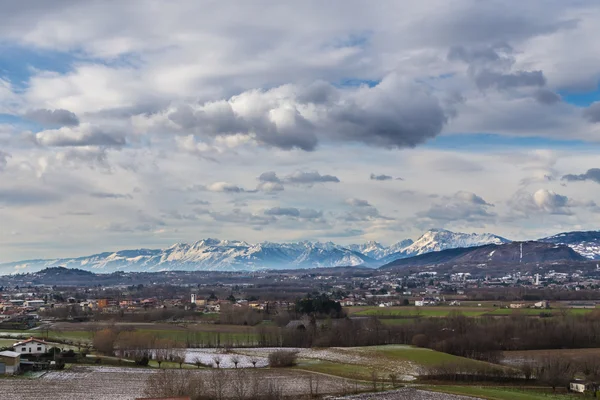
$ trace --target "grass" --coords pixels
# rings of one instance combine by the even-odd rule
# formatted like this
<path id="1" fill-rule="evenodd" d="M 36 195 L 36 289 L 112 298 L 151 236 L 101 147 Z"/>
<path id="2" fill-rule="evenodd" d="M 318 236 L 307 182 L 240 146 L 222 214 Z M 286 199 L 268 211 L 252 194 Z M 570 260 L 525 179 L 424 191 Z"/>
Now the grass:
<path id="1" fill-rule="evenodd" d="M 357 310 L 348 309 L 351 315 L 362 316 L 402 317 L 408 318 L 429 317 L 446 317 L 455 311 L 469 317 L 475 317 L 483 315 L 494 310 L 489 308 L 457 307 L 372 307 L 364 308 Z"/>
<path id="2" fill-rule="evenodd" d="M 417 348 L 405 345 L 385 345 L 354 348 L 340 350 L 340 355 L 355 356 L 355 361 L 336 362 L 321 360 L 301 360 L 297 368 L 310 371 L 354 379 L 370 380 L 372 372 L 376 371 L 381 379 L 389 380 L 389 374 L 395 372 L 399 375 L 416 375 L 421 369 L 450 363 L 477 366 L 483 365 L 494 368 L 506 368 L 494 364 L 490 364 L 428 349 Z"/>
<path id="3" fill-rule="evenodd" d="M 12 339 L 0 339 L 0 348 L 5 347 L 10 347 L 18 340 Z"/>
<path id="4" fill-rule="evenodd" d="M 450 363 L 456 364 L 487 365 L 493 365 L 484 362 L 457 356 L 429 349 L 403 345 L 386 345 L 384 346 L 374 346 L 365 348 L 367 354 L 371 353 L 376 358 L 382 358 L 388 361 L 396 362 L 401 361 L 411 362 L 424 367 L 437 366 Z"/>
<path id="5" fill-rule="evenodd" d="M 325 361 L 311 361 L 301 362 L 293 368 L 314 372 L 351 379 L 364 380 L 370 380 L 373 369 L 363 365 L 347 364 L 337 363 Z"/>
<path id="6" fill-rule="evenodd" d="M 551 392 L 531 389 L 506 388 L 502 387 L 465 386 L 464 386 L 429 386 L 425 389 L 433 391 L 459 395 L 472 396 L 490 400 L 566 400 L 581 397 L 569 394 L 555 394 Z"/>

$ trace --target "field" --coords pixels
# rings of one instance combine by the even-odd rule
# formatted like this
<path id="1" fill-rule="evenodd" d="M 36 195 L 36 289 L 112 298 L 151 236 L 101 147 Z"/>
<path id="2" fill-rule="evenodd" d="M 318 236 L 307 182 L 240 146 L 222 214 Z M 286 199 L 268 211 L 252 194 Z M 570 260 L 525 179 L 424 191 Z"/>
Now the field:
<path id="1" fill-rule="evenodd" d="M 539 360 L 548 357 L 559 357 L 568 359 L 577 360 L 591 356 L 600 357 L 600 348 L 585 348 L 581 349 L 561 349 L 539 350 L 515 351 L 507 351 L 503 352 L 503 359 L 502 363 L 508 365 L 514 365 L 522 363 L 529 360 Z"/>
<path id="2" fill-rule="evenodd" d="M 370 380 L 374 371 L 377 373 L 379 379 L 390 380 L 390 374 L 396 375 L 396 380 L 412 381 L 429 367 L 450 363 L 477 365 L 483 364 L 481 362 L 431 350 L 401 345 L 389 345 L 383 346 L 340 348 L 312 349 L 292 349 L 298 351 L 299 364 L 296 368 L 308 371 L 316 372 L 353 379 Z M 276 349 L 238 349 L 237 353 L 266 357 Z"/>
<path id="3" fill-rule="evenodd" d="M 90 367 L 74 366 L 67 370 L 50 372 L 37 379 L 12 378 L 0 379 L 0 393 L 11 393 L 10 400 L 41 400 L 49 399 L 58 400 L 75 399 L 98 400 L 131 400 L 137 397 L 143 397 L 148 376 L 159 372 L 151 369 L 108 367 Z M 339 394 L 355 392 L 357 384 L 344 379 L 311 374 L 302 371 L 292 370 L 279 370 L 257 369 L 248 371 L 246 376 L 249 382 L 253 380 L 260 382 L 260 388 L 264 389 L 271 383 L 278 386 L 287 394 L 291 396 L 307 393 L 310 383 L 314 388 L 318 384 L 319 394 Z M 197 370 L 190 373 L 203 375 L 205 381 L 210 382 L 216 370 Z M 225 392 L 232 395 L 232 388 L 226 375 L 225 380 Z M 239 371 L 229 370 L 224 374 L 237 374 Z M 358 384 L 359 390 L 365 390 L 364 384 Z"/>
<path id="4" fill-rule="evenodd" d="M 568 394 L 553 394 L 552 392 L 539 390 L 510 388 L 502 387 L 468 386 L 432 386 L 427 389 L 446 393 L 469 396 L 491 400 L 566 400 L 579 398 L 580 396 Z"/>
<path id="5" fill-rule="evenodd" d="M 475 305 L 461 306 L 425 306 L 421 307 L 407 306 L 383 307 L 369 306 L 349 307 L 345 308 L 349 315 L 354 316 L 367 316 L 380 317 L 383 319 L 409 319 L 429 317 L 447 317 L 453 313 L 459 313 L 468 317 L 497 316 L 505 316 L 519 314 L 531 316 L 550 315 L 558 315 L 564 313 L 581 315 L 595 311 L 597 309 L 574 309 L 561 307 L 561 304 L 557 304 L 557 308 L 545 309 L 534 309 L 526 308 L 520 309 L 500 308 L 488 303 L 483 303 L 481 307 Z M 388 320 L 384 323 L 392 324 Z"/>
<path id="6" fill-rule="evenodd" d="M 473 397 L 467 397 L 439 392 L 434 392 L 422 390 L 415 388 L 403 388 L 397 390 L 379 393 L 368 393 L 334 398 L 331 400 L 473 400 Z"/>

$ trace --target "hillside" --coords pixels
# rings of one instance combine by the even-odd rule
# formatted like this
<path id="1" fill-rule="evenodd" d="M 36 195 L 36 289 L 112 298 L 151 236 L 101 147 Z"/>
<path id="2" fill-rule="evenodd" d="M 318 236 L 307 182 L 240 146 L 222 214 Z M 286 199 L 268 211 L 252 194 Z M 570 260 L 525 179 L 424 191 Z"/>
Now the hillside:
<path id="1" fill-rule="evenodd" d="M 537 262 L 542 263 L 557 261 L 584 261 L 587 259 L 567 246 L 533 241 L 527 242 L 515 242 L 497 245 L 493 244 L 469 248 L 450 249 L 421 255 L 404 259 L 397 260 L 380 267 L 384 268 L 432 265 L 450 263 L 467 263 L 471 264 L 475 263 L 506 264 L 533 263 Z"/>

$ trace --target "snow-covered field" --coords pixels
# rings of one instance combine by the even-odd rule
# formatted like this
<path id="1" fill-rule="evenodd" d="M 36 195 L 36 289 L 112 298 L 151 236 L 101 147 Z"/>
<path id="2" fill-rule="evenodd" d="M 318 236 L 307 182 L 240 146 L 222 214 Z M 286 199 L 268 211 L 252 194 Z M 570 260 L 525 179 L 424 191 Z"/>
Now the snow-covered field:
<path id="1" fill-rule="evenodd" d="M 221 349 L 186 349 L 185 363 L 194 364 L 198 360 L 204 365 L 209 365 L 216 369 L 216 359 L 220 360 L 219 368 L 236 368 L 234 361 L 236 358 L 238 362 L 237 368 L 243 368 L 264 367 L 268 366 L 268 354 L 265 356 L 240 354 L 234 353 L 223 353 Z M 256 361 L 256 365 L 253 365 L 252 361 Z"/>
<path id="2" fill-rule="evenodd" d="M 70 400 L 75 399 L 98 400 L 132 400 L 143 396 L 148 378 L 159 371 L 152 369 L 96 366 L 74 366 L 69 370 L 49 372 L 39 379 L 15 378 L 0 379 L 0 399 L 15 400 Z M 243 373 L 248 391 L 253 382 L 259 382 L 259 390 L 264 390 L 271 385 L 275 385 L 286 395 L 298 396 L 308 393 L 312 384 L 313 390 L 321 394 L 333 394 L 350 393 L 363 386 L 345 379 L 286 369 L 268 370 L 264 369 L 224 370 L 205 369 L 201 370 L 188 370 L 187 373 L 202 375 L 208 383 L 215 377 L 215 373 L 225 373 L 225 392 L 232 396 L 235 390 L 233 384 L 235 376 Z"/>
<path id="3" fill-rule="evenodd" d="M 414 376 L 419 375 L 419 366 L 407 361 L 391 363 L 381 359 L 373 355 L 368 347 L 351 347 L 347 348 L 335 347 L 322 349 L 306 348 L 251 348 L 235 349 L 236 352 L 247 355 L 264 357 L 266 359 L 270 353 L 279 350 L 298 351 L 298 359 L 319 360 L 345 364 L 358 365 L 364 367 L 370 367 L 381 371 L 394 372 L 400 375 L 399 379 L 406 381 L 415 380 Z"/>
<path id="4" fill-rule="evenodd" d="M 0 379 L 0 398 L 14 400 L 70 400 L 75 399 L 98 400 L 131 400 L 142 395 L 149 375 L 156 371 L 142 369 L 110 367 L 90 367 L 76 366 L 69 370 L 49 372 L 42 377 L 37 379 L 16 378 L 6 379 Z"/>

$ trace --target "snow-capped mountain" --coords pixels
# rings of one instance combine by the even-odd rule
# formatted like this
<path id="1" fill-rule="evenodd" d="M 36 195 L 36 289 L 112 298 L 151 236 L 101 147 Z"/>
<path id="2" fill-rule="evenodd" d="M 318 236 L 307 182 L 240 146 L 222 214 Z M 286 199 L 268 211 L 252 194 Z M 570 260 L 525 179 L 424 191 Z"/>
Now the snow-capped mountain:
<path id="1" fill-rule="evenodd" d="M 385 246 L 378 242 L 374 241 L 369 241 L 363 244 L 352 244 L 347 247 L 354 251 L 358 252 L 376 260 L 380 260 L 385 258 L 392 254 L 400 252 L 405 248 L 413 244 L 413 239 L 407 239 L 398 242 L 388 247 Z"/>
<path id="2" fill-rule="evenodd" d="M 415 242 L 409 239 L 398 242 L 388 247 L 373 241 L 362 244 L 343 246 L 330 242 L 308 242 L 284 243 L 264 242 L 255 244 L 232 240 L 206 239 L 191 243 L 178 243 L 164 249 L 143 249 L 101 253 L 85 257 L 45 260 L 33 260 L 0 264 L 0 274 L 20 272 L 33 272 L 49 267 L 64 266 L 70 268 L 78 268 L 90 271 L 109 273 L 118 270 L 137 271 L 188 270 L 242 270 L 279 269 L 350 266 L 378 267 L 395 260 L 435 251 L 460 247 L 472 247 L 491 243 L 500 244 L 509 241 L 493 234 L 474 234 L 456 233 L 444 230 L 430 230 L 424 234 Z"/>
<path id="3" fill-rule="evenodd" d="M 584 231 L 580 232 L 577 231 L 573 232 L 567 232 L 540 239 L 538 241 L 550 243 L 567 245 L 580 254 L 589 259 L 600 260 L 600 231 Z"/>
<path id="4" fill-rule="evenodd" d="M 426 232 L 415 241 L 410 240 L 401 242 L 389 247 L 384 256 L 377 259 L 385 264 L 389 263 L 395 260 L 411 257 L 431 252 L 449 249 L 474 247 L 489 244 L 501 244 L 511 242 L 499 236 L 488 233 L 480 234 L 475 234 L 459 233 L 441 229 L 432 229 Z"/>
<path id="5" fill-rule="evenodd" d="M 457 233 L 441 229 L 433 229 L 428 231 L 424 234 L 416 241 L 402 250 L 409 256 L 414 256 L 432 252 L 455 248 L 463 248 L 474 247 L 489 244 L 500 244 L 509 243 L 510 241 L 502 237 L 490 233 L 478 234 Z"/>
<path id="6" fill-rule="evenodd" d="M 70 268 L 78 268 L 91 271 L 109 273 L 117 270 L 136 271 L 187 270 L 245 270 L 305 268 L 343 266 L 359 266 L 378 267 L 380 263 L 361 253 L 330 242 L 324 243 L 315 242 L 277 243 L 266 242 L 255 244 L 245 242 L 214 239 L 206 239 L 191 244 L 179 243 L 162 250 L 125 250 L 112 253 L 108 252 L 85 257 L 48 260 L 32 260 L 19 262 L 0 264 L 0 273 L 33 272 L 49 267 L 64 266 Z"/>

